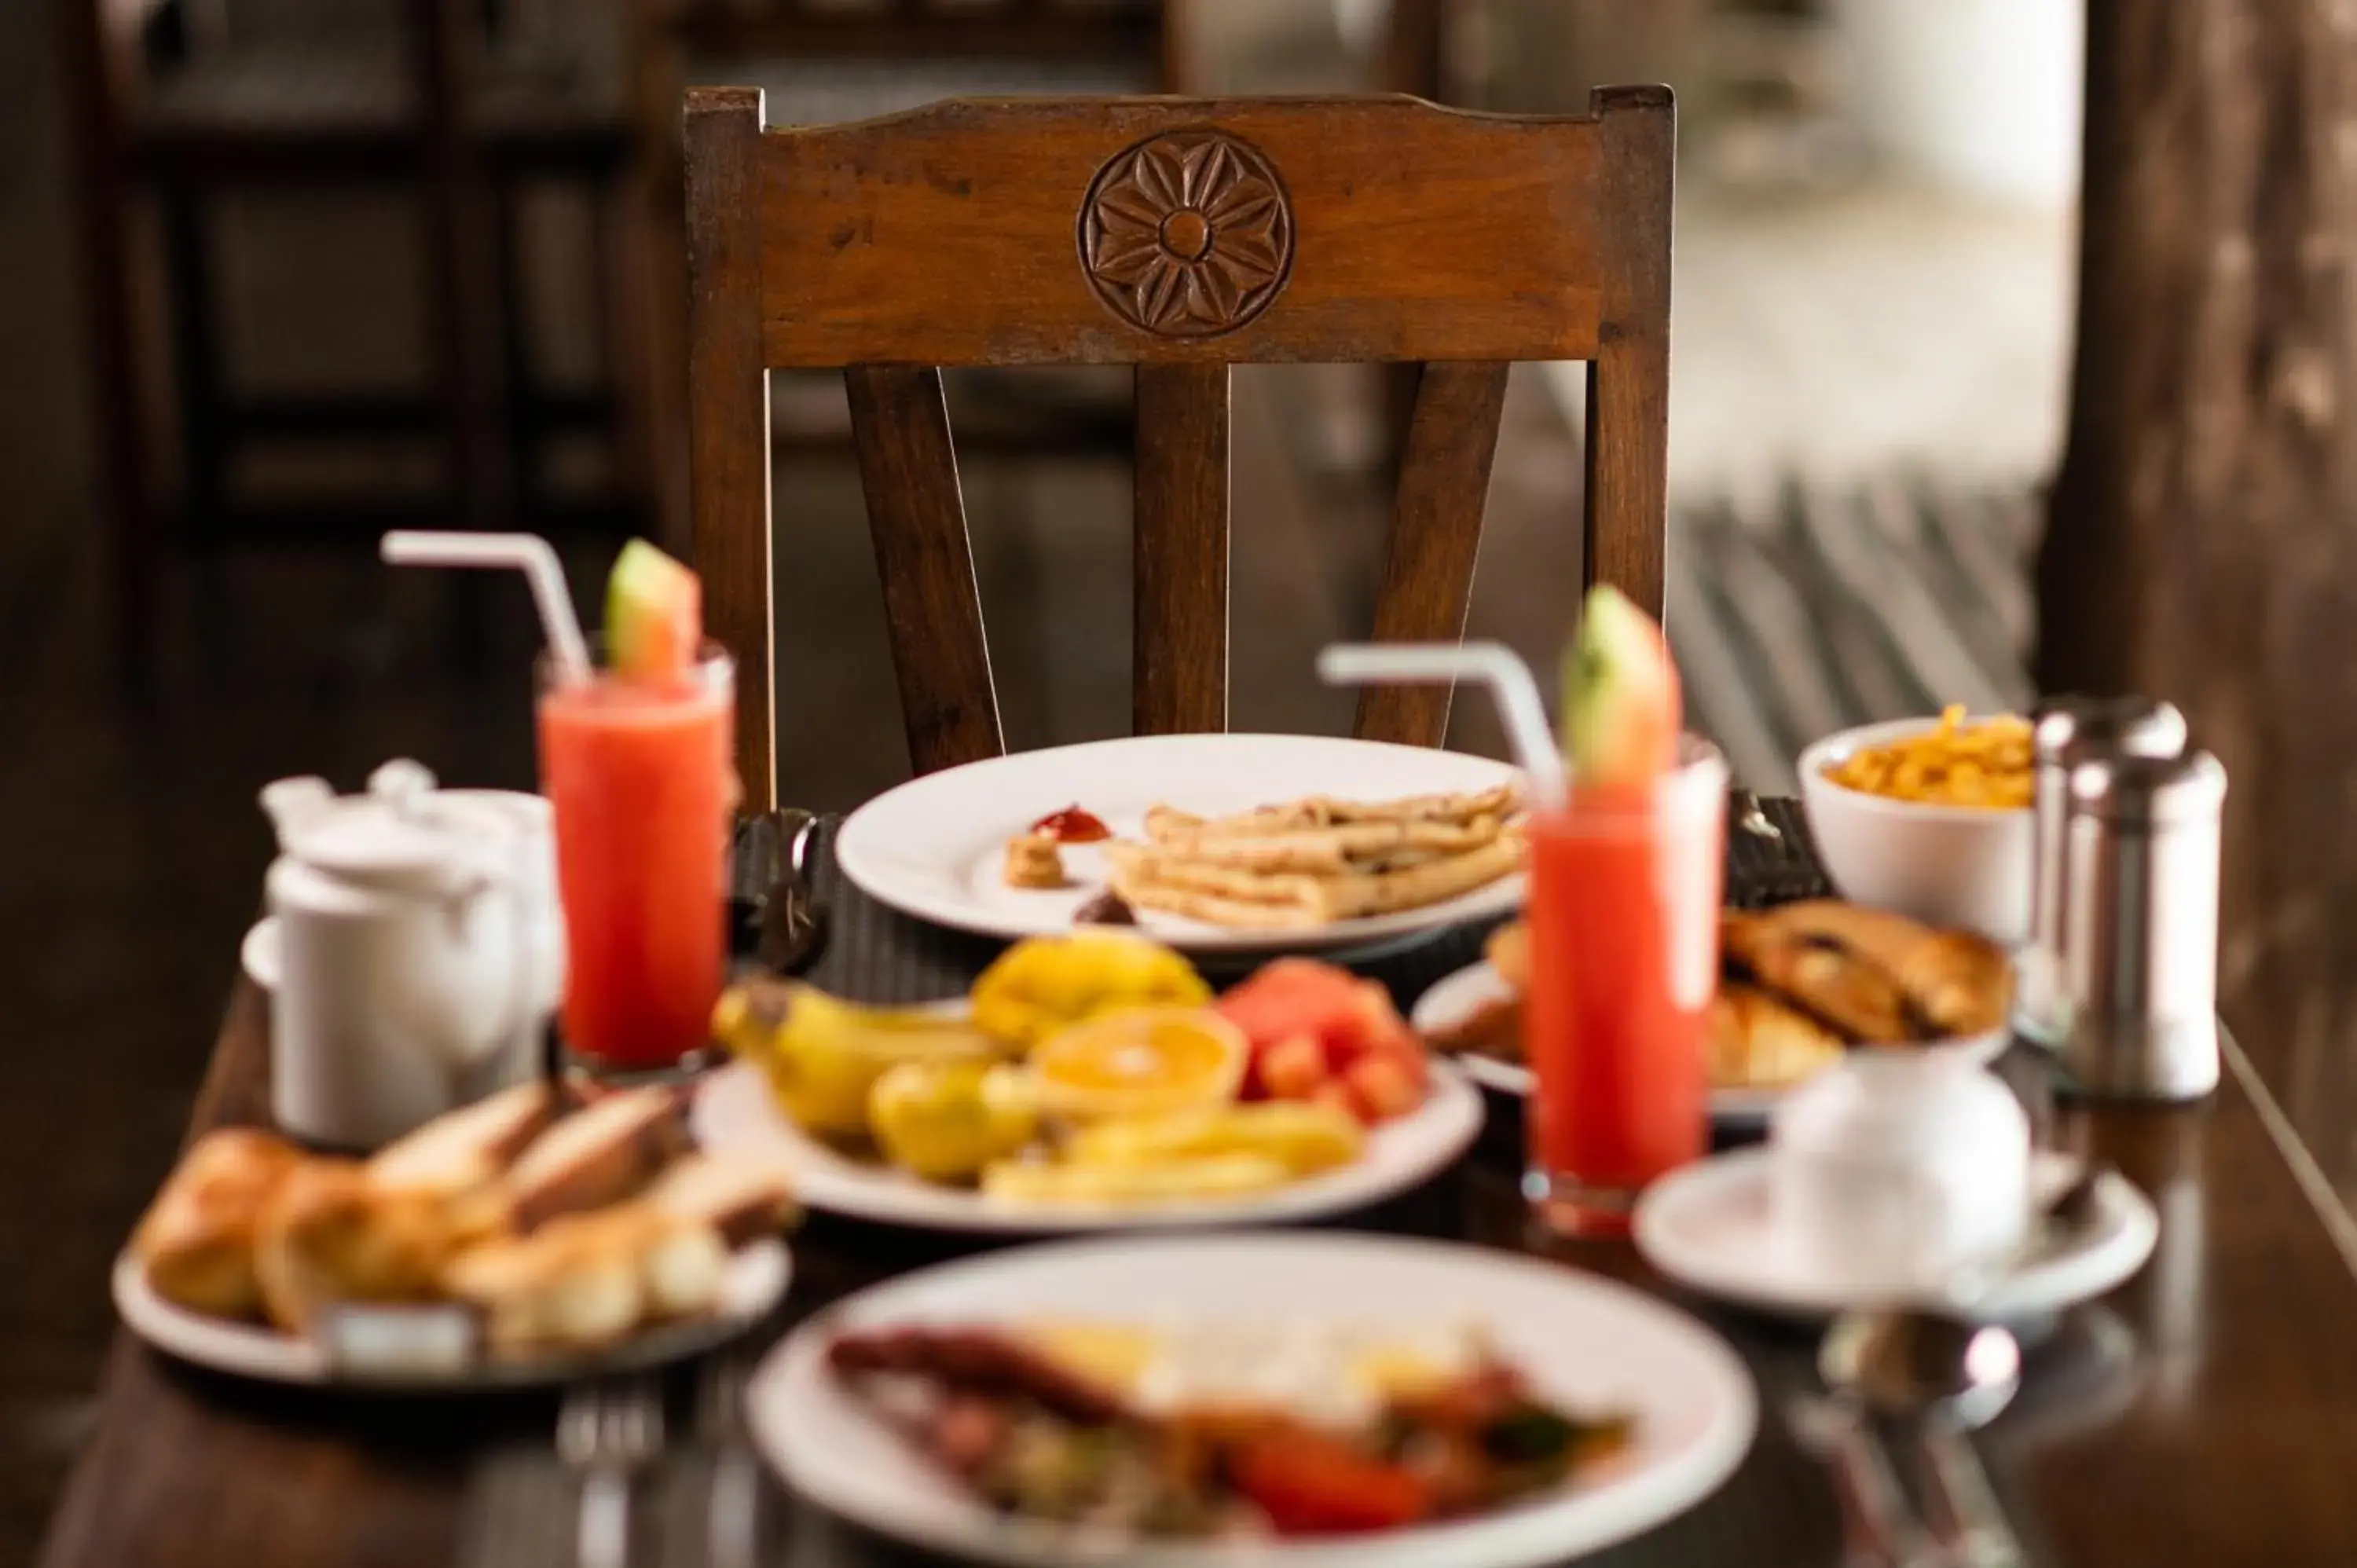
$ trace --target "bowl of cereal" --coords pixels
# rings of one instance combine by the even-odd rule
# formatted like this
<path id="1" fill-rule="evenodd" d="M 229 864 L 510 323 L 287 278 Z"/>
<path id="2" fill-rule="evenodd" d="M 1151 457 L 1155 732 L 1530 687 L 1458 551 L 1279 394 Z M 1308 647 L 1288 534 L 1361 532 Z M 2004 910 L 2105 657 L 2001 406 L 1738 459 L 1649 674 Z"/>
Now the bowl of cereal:
<path id="1" fill-rule="evenodd" d="M 1803 750 L 1798 767 L 1803 800 L 1823 864 L 1841 894 L 1855 902 L 1895 910 L 1929 924 L 1970 929 L 2007 947 L 2018 947 L 2029 937 L 2032 852 L 2030 726 L 2018 715 L 1970 716 L 1953 707 L 1941 715 L 1863 725 L 1828 736 Z"/>

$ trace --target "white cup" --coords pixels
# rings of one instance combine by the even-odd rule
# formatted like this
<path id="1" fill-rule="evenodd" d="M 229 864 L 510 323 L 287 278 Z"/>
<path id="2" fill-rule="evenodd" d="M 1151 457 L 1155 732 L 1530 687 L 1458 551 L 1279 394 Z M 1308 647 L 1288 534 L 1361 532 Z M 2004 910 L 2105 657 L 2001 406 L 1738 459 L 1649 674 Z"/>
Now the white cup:
<path id="1" fill-rule="evenodd" d="M 2029 1219 L 2030 1135 L 2027 1116 L 2010 1090 L 1971 1060 L 1953 1052 L 1866 1048 L 1789 1095 L 1770 1122 L 1770 1219 L 1777 1241 L 1795 1265 L 1825 1287 L 1869 1299 L 1939 1299 L 2021 1244 Z"/>

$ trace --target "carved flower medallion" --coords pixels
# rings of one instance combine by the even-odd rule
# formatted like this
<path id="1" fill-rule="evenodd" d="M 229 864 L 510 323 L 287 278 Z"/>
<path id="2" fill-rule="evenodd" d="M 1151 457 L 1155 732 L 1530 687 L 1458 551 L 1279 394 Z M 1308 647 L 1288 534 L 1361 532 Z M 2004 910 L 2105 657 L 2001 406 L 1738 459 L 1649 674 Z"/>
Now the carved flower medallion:
<path id="1" fill-rule="evenodd" d="M 1285 285 L 1293 257 L 1293 221 L 1286 191 L 1267 160 L 1251 145 L 1222 132 L 1204 130 L 1167 133 L 1133 146 L 1109 161 L 1094 177 L 1081 208 L 1079 240 L 1082 268 L 1097 295 L 1116 316 L 1145 330 L 1174 338 L 1211 337 L 1241 327 L 1265 309 Z"/>

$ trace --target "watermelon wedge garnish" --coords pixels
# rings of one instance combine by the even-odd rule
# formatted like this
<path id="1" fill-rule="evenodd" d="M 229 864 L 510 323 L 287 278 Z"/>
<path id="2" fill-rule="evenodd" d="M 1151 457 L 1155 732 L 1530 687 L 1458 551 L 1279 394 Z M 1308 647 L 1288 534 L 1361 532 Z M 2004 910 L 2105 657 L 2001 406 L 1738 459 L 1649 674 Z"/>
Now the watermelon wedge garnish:
<path id="1" fill-rule="evenodd" d="M 1579 625 L 1564 662 L 1563 720 L 1565 748 L 1576 789 L 1613 790 L 1643 788 L 1674 767 L 1683 720 L 1680 682 L 1659 624 L 1617 589 L 1599 584 L 1588 593 Z"/>
<path id="2" fill-rule="evenodd" d="M 609 576 L 606 619 L 607 652 L 613 671 L 627 680 L 657 680 L 682 675 L 694 664 L 702 640 L 700 581 L 692 570 L 646 542 L 633 538 L 622 550 Z"/>

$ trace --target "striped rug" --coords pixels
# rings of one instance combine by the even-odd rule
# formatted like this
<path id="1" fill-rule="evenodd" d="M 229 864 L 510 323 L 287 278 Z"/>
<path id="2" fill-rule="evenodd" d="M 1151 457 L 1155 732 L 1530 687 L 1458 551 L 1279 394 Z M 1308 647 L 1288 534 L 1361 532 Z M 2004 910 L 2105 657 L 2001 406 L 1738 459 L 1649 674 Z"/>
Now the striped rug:
<path id="1" fill-rule="evenodd" d="M 1761 794 L 1788 794 L 1797 787 L 1792 759 L 1812 740 L 1847 725 L 1931 712 L 1957 702 L 1977 712 L 2026 708 L 2034 692 L 2026 669 L 2032 627 L 2029 564 L 2040 511 L 2029 491 L 1961 493 L 1912 475 L 1896 477 L 1843 490 L 1791 482 L 1770 501 L 1714 503 L 1686 510 L 1674 520 L 1668 548 L 1666 608 L 1670 640 L 1684 682 L 1690 723 L 1726 750 L 1734 777 Z"/>

